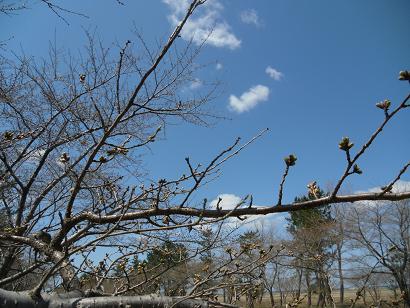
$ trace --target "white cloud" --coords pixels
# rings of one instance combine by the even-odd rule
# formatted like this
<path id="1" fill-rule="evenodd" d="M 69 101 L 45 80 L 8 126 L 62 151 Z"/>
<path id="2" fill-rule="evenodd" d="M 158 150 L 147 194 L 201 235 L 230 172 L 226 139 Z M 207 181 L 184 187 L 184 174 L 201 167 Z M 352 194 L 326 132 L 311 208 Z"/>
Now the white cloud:
<path id="1" fill-rule="evenodd" d="M 191 83 L 189 87 L 190 87 L 191 90 L 194 90 L 200 88 L 203 84 L 203 83 L 199 78 L 195 78 Z"/>
<path id="2" fill-rule="evenodd" d="M 223 7 L 219 0 L 209 0 L 198 8 L 198 10 L 195 15 L 190 17 L 182 30 L 181 35 L 184 40 L 191 40 L 198 45 L 203 43 L 218 47 L 226 47 L 230 49 L 235 49 L 241 46 L 241 41 L 233 34 L 230 25 L 221 17 L 221 13 Z M 189 0 L 163 0 L 163 2 L 169 6 L 171 10 L 171 13 L 168 17 L 173 26 L 176 26 L 180 21 L 186 12 L 189 6 Z"/>
<path id="3" fill-rule="evenodd" d="M 235 208 L 241 201 L 243 199 L 233 194 L 220 194 L 213 200 L 212 200 L 210 204 L 211 208 L 216 209 L 219 199 L 221 199 L 221 203 L 220 201 L 219 206 L 221 209 L 227 210 Z"/>
<path id="4" fill-rule="evenodd" d="M 257 26 L 261 25 L 260 24 L 260 22 L 258 14 L 255 9 L 247 9 L 249 10 L 242 11 L 240 15 L 240 18 L 243 23 L 248 24 L 253 24 Z"/>
<path id="5" fill-rule="evenodd" d="M 277 215 L 277 213 L 267 215 L 255 215 L 243 216 L 241 221 L 235 217 L 230 217 L 225 220 L 225 224 L 227 227 L 234 228 L 243 227 L 247 229 L 255 228 L 259 227 L 264 224 L 270 227 L 275 224 L 279 225 L 283 223 L 284 219 L 285 219 L 283 215 Z M 243 199 L 233 194 L 228 194 L 227 193 L 218 195 L 215 199 L 210 202 L 210 207 L 215 210 L 219 200 L 220 199 L 219 207 L 224 210 L 230 210 L 235 208 Z M 254 204 L 253 207 L 259 207 Z"/>
<path id="6" fill-rule="evenodd" d="M 271 213 L 273 214 L 265 215 L 261 215 L 247 216 L 247 219 L 242 223 L 242 227 L 244 227 L 248 229 L 256 229 L 260 231 L 266 231 L 278 228 L 283 229 L 286 224 L 286 214 L 280 213 Z"/>
<path id="7" fill-rule="evenodd" d="M 410 191 L 410 181 L 407 181 L 399 180 L 393 185 L 392 192 L 394 193 L 398 193 L 403 192 Z M 381 192 L 382 191 L 380 187 L 374 187 L 372 188 L 371 188 L 366 191 L 358 191 L 357 193 L 379 192 Z"/>
<path id="8" fill-rule="evenodd" d="M 241 113 L 250 110 L 257 106 L 260 102 L 267 101 L 270 91 L 268 87 L 261 85 L 257 85 L 252 87 L 247 91 L 242 94 L 239 98 L 234 95 L 230 95 L 229 100 L 229 108 L 236 112 Z"/>
<path id="9" fill-rule="evenodd" d="M 393 185 L 392 192 L 394 193 L 398 193 L 410 191 L 410 181 L 407 181 L 399 180 Z M 380 201 L 357 201 L 353 203 L 357 206 L 364 206 L 371 207 L 376 205 L 380 203 Z M 382 190 L 380 186 L 378 187 L 374 187 L 369 189 L 365 191 L 356 191 L 355 193 L 359 194 L 366 193 L 378 193 L 382 192 Z"/>
<path id="10" fill-rule="evenodd" d="M 242 200 L 240 197 L 233 194 L 219 194 L 215 199 L 211 201 L 210 206 L 212 209 L 216 209 L 216 208 L 219 201 L 219 208 L 223 210 L 231 210 L 235 208 Z M 228 228 L 235 229 L 242 225 L 244 222 L 240 220 L 235 217 L 229 217 L 224 220 L 224 226 Z M 221 199 L 220 203 L 219 199 Z M 245 221 L 248 222 L 248 220 Z"/>
<path id="11" fill-rule="evenodd" d="M 406 191 L 410 191 L 410 181 L 406 181 L 401 180 L 397 181 L 393 187 L 392 191 L 395 193 L 406 192 Z"/>
<path id="12" fill-rule="evenodd" d="M 281 80 L 283 76 L 283 73 L 275 69 L 270 66 L 268 66 L 265 70 L 266 73 L 273 79 L 277 81 Z"/>
<path id="13" fill-rule="evenodd" d="M 223 66 L 222 64 L 218 62 L 215 67 L 217 71 L 218 70 L 220 70 L 224 67 Z"/>
<path id="14" fill-rule="evenodd" d="M 219 203 L 219 208 L 224 210 L 228 210 L 233 209 L 242 201 L 242 198 L 233 194 L 219 194 L 215 199 L 211 201 L 210 206 L 213 210 L 217 208 L 218 201 Z M 230 217 L 226 219 L 225 218 L 224 225 L 228 228 L 236 229 L 240 224 L 241 226 L 241 221 L 234 217 Z M 220 203 L 219 199 L 221 199 Z"/>

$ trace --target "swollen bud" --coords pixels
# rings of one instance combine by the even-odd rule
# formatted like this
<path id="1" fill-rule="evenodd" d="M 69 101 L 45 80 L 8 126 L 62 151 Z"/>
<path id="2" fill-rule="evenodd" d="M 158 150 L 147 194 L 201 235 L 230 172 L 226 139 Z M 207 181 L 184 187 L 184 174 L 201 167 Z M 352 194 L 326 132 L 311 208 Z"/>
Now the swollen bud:
<path id="1" fill-rule="evenodd" d="M 358 174 L 362 174 L 363 173 L 359 166 L 356 164 L 353 166 L 353 172 Z"/>
<path id="2" fill-rule="evenodd" d="M 402 80 L 406 80 L 410 81 L 410 72 L 406 70 L 404 71 L 400 71 L 399 74 L 399 78 L 397 79 Z"/>
<path id="3" fill-rule="evenodd" d="M 60 159 L 59 157 L 60 162 L 65 163 L 66 163 L 70 160 L 70 156 L 66 153 L 65 152 L 61 154 Z"/>
<path id="4" fill-rule="evenodd" d="M 12 140 L 14 135 L 13 132 L 9 131 L 6 131 L 4 134 L 4 138 L 7 140 Z"/>
<path id="5" fill-rule="evenodd" d="M 376 104 L 376 108 L 377 107 L 383 110 L 387 111 L 389 108 L 391 104 L 390 100 L 387 100 L 387 99 L 383 101 Z"/>
<path id="6" fill-rule="evenodd" d="M 293 166 L 295 165 L 297 158 L 295 155 L 291 154 L 290 155 L 284 158 L 284 160 L 286 164 L 288 167 Z"/>
<path id="7" fill-rule="evenodd" d="M 351 149 L 354 145 L 353 143 L 350 143 L 350 141 L 349 137 L 343 137 L 340 143 L 339 144 L 339 148 L 344 151 L 347 151 Z"/>
<path id="8" fill-rule="evenodd" d="M 164 216 L 162 220 L 164 224 L 168 225 L 170 221 L 170 220 L 169 216 Z"/>
<path id="9" fill-rule="evenodd" d="M 311 199 L 312 198 L 318 199 L 320 194 L 320 190 L 319 186 L 318 186 L 316 181 L 313 181 L 307 185 L 308 191 L 308 195 Z"/>
<path id="10" fill-rule="evenodd" d="M 106 163 L 108 161 L 106 157 L 102 156 L 99 158 L 99 162 L 102 163 Z"/>
<path id="11" fill-rule="evenodd" d="M 385 191 L 388 193 L 392 193 L 393 186 L 392 188 L 392 186 L 390 187 L 386 186 L 382 186 L 381 189 L 383 191 L 387 190 Z"/>

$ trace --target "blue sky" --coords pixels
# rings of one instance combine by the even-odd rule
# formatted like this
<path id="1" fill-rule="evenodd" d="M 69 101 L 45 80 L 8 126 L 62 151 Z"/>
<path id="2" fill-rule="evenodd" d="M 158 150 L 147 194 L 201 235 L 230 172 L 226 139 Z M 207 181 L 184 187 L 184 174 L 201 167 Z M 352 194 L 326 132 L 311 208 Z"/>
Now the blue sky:
<path id="1" fill-rule="evenodd" d="M 198 64 L 210 64 L 195 77 L 199 79 L 190 91 L 200 91 L 203 82 L 222 81 L 219 95 L 209 106 L 216 114 L 228 119 L 215 121 L 208 127 L 181 124 L 168 127 L 163 139 L 152 146 L 151 151 L 145 153 L 145 166 L 152 178 L 178 176 L 185 166 L 184 157 L 189 156 L 193 162 L 205 163 L 240 136 L 245 140 L 267 127 L 271 130 L 239 155 L 225 165 L 221 177 L 196 194 L 197 201 L 204 196 L 211 200 L 221 193 L 242 196 L 252 193 L 256 204 L 269 205 L 277 201 L 277 192 L 284 166 L 283 157 L 294 152 L 298 159 L 287 180 L 284 201 L 289 202 L 306 192 L 306 184 L 315 179 L 323 189 L 335 183 L 344 170 L 345 154 L 338 149 L 338 143 L 343 136 L 349 136 L 358 148 L 370 135 L 383 119 L 383 114 L 374 104 L 388 98 L 395 106 L 408 94 L 409 84 L 397 80 L 399 70 L 410 69 L 410 18 L 410 2 L 406 0 L 352 0 L 334 1 L 320 0 L 304 1 L 272 0 L 247 1 L 243 0 L 209 0 L 208 6 L 198 8 L 183 40 L 195 33 L 200 38 L 201 31 L 215 27 L 198 60 Z M 115 42 L 133 41 L 131 30 L 134 23 L 150 44 L 165 38 L 172 31 L 173 19 L 178 18 L 184 0 L 153 0 L 125 1 L 123 6 L 112 0 L 73 0 L 59 3 L 68 9 L 86 14 L 89 18 L 64 13 L 69 26 L 38 2 L 32 1 L 31 8 L 11 17 L 2 16 L 0 20 L 0 39 L 8 40 L 6 49 L 40 58 L 46 55 L 49 43 L 56 37 L 58 46 L 75 54 L 86 42 L 84 29 L 94 30 L 107 46 Z M 362 191 L 385 184 L 393 178 L 410 157 L 409 118 L 405 111 L 390 124 L 359 164 L 364 174 L 360 176 L 352 176 L 344 186 L 347 191 Z M 403 180 L 410 181 L 408 174 L 403 176 Z"/>

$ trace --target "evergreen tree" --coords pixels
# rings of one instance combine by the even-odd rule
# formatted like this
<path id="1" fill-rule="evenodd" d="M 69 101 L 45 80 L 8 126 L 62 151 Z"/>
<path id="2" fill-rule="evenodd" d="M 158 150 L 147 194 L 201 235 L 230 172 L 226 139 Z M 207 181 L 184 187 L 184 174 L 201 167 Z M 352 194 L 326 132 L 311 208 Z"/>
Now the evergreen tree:
<path id="1" fill-rule="evenodd" d="M 160 247 L 155 248 L 147 254 L 147 264 L 148 268 L 152 268 L 162 264 L 166 267 L 170 268 L 180 263 L 186 259 L 188 255 L 186 247 L 182 244 L 175 243 L 167 239 Z"/>
<path id="2" fill-rule="evenodd" d="M 148 253 L 146 261 L 146 265 L 147 271 L 151 271 L 160 273 L 164 273 L 157 281 L 157 291 L 163 292 L 165 295 L 170 296 L 185 295 L 189 276 L 187 265 L 188 252 L 186 247 L 182 244 L 177 243 L 167 240 L 159 247 L 157 247 Z"/>
<path id="3" fill-rule="evenodd" d="M 327 206 L 317 208 L 301 210 L 302 211 L 295 211 L 290 213 L 290 218 L 287 218 L 288 224 L 287 228 L 290 233 L 293 233 L 299 229 L 315 227 L 319 224 L 321 224 L 333 221 L 333 219 L 331 216 L 330 205 L 325 205 Z M 324 191 L 315 185 L 316 188 L 314 192 L 309 191 L 307 195 L 299 197 L 296 197 L 294 202 L 297 203 L 312 200 L 323 197 L 327 195 Z"/>

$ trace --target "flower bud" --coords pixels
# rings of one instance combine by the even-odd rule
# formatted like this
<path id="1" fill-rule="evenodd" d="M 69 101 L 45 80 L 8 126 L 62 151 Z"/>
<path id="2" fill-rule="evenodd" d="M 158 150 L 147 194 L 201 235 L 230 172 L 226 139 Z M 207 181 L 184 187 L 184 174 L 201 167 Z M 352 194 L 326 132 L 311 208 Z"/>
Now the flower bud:
<path id="1" fill-rule="evenodd" d="M 164 224 L 168 225 L 170 220 L 169 216 L 164 216 L 162 220 Z"/>
<path id="2" fill-rule="evenodd" d="M 291 154 L 290 155 L 284 158 L 284 160 L 287 166 L 294 166 L 296 162 L 297 158 L 295 155 Z"/>
<path id="3" fill-rule="evenodd" d="M 66 153 L 65 152 L 61 154 L 60 159 L 59 157 L 60 162 L 65 163 L 66 163 L 70 160 L 70 156 Z"/>
<path id="4" fill-rule="evenodd" d="M 107 158 L 103 156 L 102 155 L 99 159 L 99 162 L 102 163 L 106 163 L 107 162 Z"/>
<path id="5" fill-rule="evenodd" d="M 353 143 L 350 143 L 350 139 L 347 137 L 343 137 L 340 143 L 339 144 L 339 148 L 344 151 L 347 151 L 351 149 L 354 145 Z"/>
<path id="6" fill-rule="evenodd" d="M 13 136 L 13 132 L 9 131 L 6 131 L 4 134 L 4 138 L 7 140 L 12 140 Z"/>
<path id="7" fill-rule="evenodd" d="M 379 109 L 386 110 L 386 112 L 389 108 L 391 104 L 390 100 L 387 100 L 387 99 L 383 101 L 376 104 L 376 107 L 381 108 Z"/>
<path id="8" fill-rule="evenodd" d="M 397 79 L 402 80 L 406 80 L 410 81 L 410 72 L 406 70 L 402 71 L 399 72 L 399 78 Z"/>
<path id="9" fill-rule="evenodd" d="M 353 167 L 353 172 L 358 174 L 362 174 L 363 172 L 362 171 L 356 163 Z"/>

